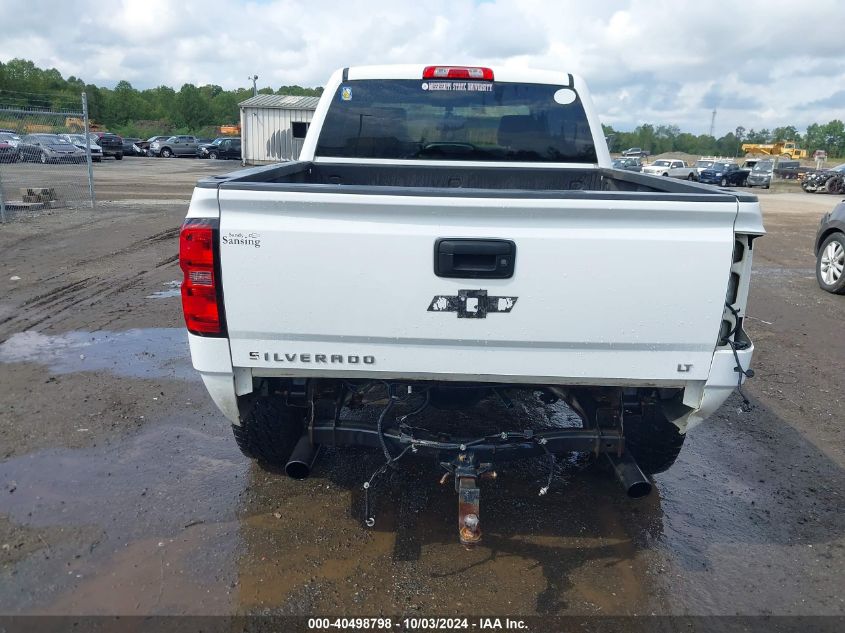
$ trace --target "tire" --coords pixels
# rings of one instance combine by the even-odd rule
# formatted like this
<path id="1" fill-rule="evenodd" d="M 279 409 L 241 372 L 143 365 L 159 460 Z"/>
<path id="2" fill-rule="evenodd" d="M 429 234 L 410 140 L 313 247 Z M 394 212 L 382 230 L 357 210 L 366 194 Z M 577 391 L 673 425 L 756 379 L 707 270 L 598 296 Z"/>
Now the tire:
<path id="1" fill-rule="evenodd" d="M 170 148 L 164 147 L 166 148 L 162 148 L 160 152 L 160 156 L 164 158 L 169 158 L 173 156 L 173 152 Z"/>
<path id="2" fill-rule="evenodd" d="M 670 175 L 667 173 L 663 173 L 662 175 L 663 177 L 667 177 Z"/>
<path id="3" fill-rule="evenodd" d="M 695 178 L 693 173 L 690 173 L 687 178 L 688 181 L 693 181 Z"/>
<path id="4" fill-rule="evenodd" d="M 296 443 L 302 435 L 304 427 L 305 409 L 287 406 L 281 399 L 272 397 L 258 397 L 248 407 L 248 412 L 242 416 L 241 426 L 232 426 L 234 437 L 241 452 L 248 457 L 256 460 L 263 468 L 274 471 L 280 471 L 284 468 Z"/>
<path id="5" fill-rule="evenodd" d="M 117 160 L 119 161 L 123 159 L 124 155 L 122 153 L 119 153 L 115 154 L 115 160 Z"/>
<path id="6" fill-rule="evenodd" d="M 213 151 L 209 153 L 209 159 L 214 160 L 218 159 L 219 156 L 217 152 L 215 151 Z"/>
<path id="7" fill-rule="evenodd" d="M 678 427 L 666 418 L 660 406 L 643 404 L 642 415 L 626 415 L 624 419 L 624 433 L 626 450 L 629 450 L 643 472 L 648 475 L 664 472 L 673 465 L 681 451 L 685 438 L 685 434 L 680 433 Z"/>
<path id="8" fill-rule="evenodd" d="M 40 157 L 40 161 L 42 164 L 46 164 L 49 162 L 49 158 L 45 152 L 41 152 Z"/>
<path id="9" fill-rule="evenodd" d="M 726 178 L 724 177 L 723 177 L 720 182 L 720 186 L 722 187 L 726 187 L 728 186 L 728 182 Z"/>
<path id="10" fill-rule="evenodd" d="M 817 256 L 816 275 L 819 285 L 823 290 L 835 294 L 845 294 L 845 233 L 836 232 L 828 236 L 822 244 Z"/>

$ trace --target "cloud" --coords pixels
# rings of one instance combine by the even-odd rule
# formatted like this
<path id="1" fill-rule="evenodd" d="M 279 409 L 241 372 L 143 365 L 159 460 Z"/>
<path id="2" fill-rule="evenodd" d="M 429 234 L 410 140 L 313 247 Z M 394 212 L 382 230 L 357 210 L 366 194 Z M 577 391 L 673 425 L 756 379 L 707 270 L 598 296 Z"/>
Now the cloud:
<path id="1" fill-rule="evenodd" d="M 828 96 L 820 99 L 815 100 L 805 105 L 805 107 L 812 108 L 845 108 L 845 90 L 839 90 Z"/>
<path id="2" fill-rule="evenodd" d="M 342 4 L 327 0 L 183 0 L 120 0 L 103 9 L 102 1 L 4 0 L 4 13 L 16 18 L 0 42 L 0 62 L 19 57 L 101 85 L 112 86 L 124 78 L 139 88 L 215 83 L 228 89 L 248 86 L 247 76 L 259 74 L 259 87 L 288 85 L 321 86 L 335 68 L 360 64 L 405 63 L 465 63 L 549 68 L 579 73 L 587 80 L 604 122 L 631 128 L 639 123 L 672 124 L 697 134 L 708 131 L 712 108 L 718 109 L 716 134 L 723 134 L 739 125 L 751 128 L 806 124 L 836 118 L 844 105 L 842 91 L 831 94 L 831 86 L 845 85 L 845 65 L 842 61 L 841 31 L 845 18 L 845 5 L 832 0 L 816 0 L 811 11 L 797 11 L 793 5 L 751 0 L 734 3 L 729 10 L 707 3 L 679 3 L 675 0 L 613 0 L 588 4 L 574 0 L 347 0 Z"/>

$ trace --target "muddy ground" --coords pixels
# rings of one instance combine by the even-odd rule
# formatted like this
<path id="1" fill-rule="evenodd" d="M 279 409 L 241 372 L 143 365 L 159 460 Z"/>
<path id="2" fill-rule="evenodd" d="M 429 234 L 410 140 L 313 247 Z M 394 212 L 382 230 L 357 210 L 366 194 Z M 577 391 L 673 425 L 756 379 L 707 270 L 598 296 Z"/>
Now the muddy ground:
<path id="1" fill-rule="evenodd" d="M 820 215 L 836 203 L 830 196 L 760 192 L 769 235 L 755 244 L 755 268 L 747 328 L 756 344 L 755 377 L 747 386 L 755 410 L 742 414 L 734 396 L 711 421 L 692 431 L 676 467 L 656 477 L 654 494 L 640 501 L 626 499 L 607 473 L 575 463 L 563 466 L 549 495 L 536 495 L 546 475 L 545 462 L 507 469 L 484 489 L 485 544 L 469 552 L 456 545 L 454 490 L 437 484 L 437 471 L 426 463 L 412 463 L 379 496 L 376 528 L 362 528 L 360 484 L 380 464 L 378 456 L 352 451 L 324 452 L 312 478 L 301 483 L 262 471 L 239 454 L 229 430 L 190 368 L 178 297 L 177 235 L 195 179 L 235 166 L 194 160 L 129 159 L 95 165 L 99 209 L 15 214 L 0 235 L 0 613 L 70 614 L 597 614 L 845 614 L 842 573 L 845 568 L 845 445 L 843 435 L 845 371 L 845 298 L 822 293 L 813 276 L 812 242 Z M 540 414 L 517 403 L 517 414 Z"/>

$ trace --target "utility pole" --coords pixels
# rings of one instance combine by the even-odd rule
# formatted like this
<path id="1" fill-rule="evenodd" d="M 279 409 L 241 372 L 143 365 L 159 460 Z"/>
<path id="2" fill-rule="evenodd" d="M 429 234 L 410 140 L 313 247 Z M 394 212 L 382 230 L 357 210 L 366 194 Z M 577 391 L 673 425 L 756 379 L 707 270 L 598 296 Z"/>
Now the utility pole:
<path id="1" fill-rule="evenodd" d="M 717 111 L 715 108 L 712 112 L 711 122 L 710 127 L 709 135 L 712 137 L 714 134 L 715 122 Z"/>
<path id="2" fill-rule="evenodd" d="M 81 97 L 83 111 L 86 157 L 88 176 L 89 193 L 92 209 L 96 208 L 96 200 L 94 186 L 92 162 L 90 143 L 91 143 L 90 137 L 89 116 L 87 96 L 86 92 L 82 92 Z"/>
<path id="3" fill-rule="evenodd" d="M 257 83 L 258 75 L 255 75 L 251 77 L 248 77 L 248 80 L 251 80 L 253 83 L 253 96 L 257 96 Z"/>

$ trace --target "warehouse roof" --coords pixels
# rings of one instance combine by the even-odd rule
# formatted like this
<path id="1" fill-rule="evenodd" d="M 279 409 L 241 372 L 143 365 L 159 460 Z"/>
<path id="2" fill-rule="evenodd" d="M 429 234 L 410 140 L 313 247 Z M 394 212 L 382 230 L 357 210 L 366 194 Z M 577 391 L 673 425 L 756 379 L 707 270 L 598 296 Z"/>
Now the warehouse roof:
<path id="1" fill-rule="evenodd" d="M 239 107 L 255 107 L 266 108 L 315 110 L 319 101 L 319 97 L 282 95 L 260 94 L 239 103 Z"/>

